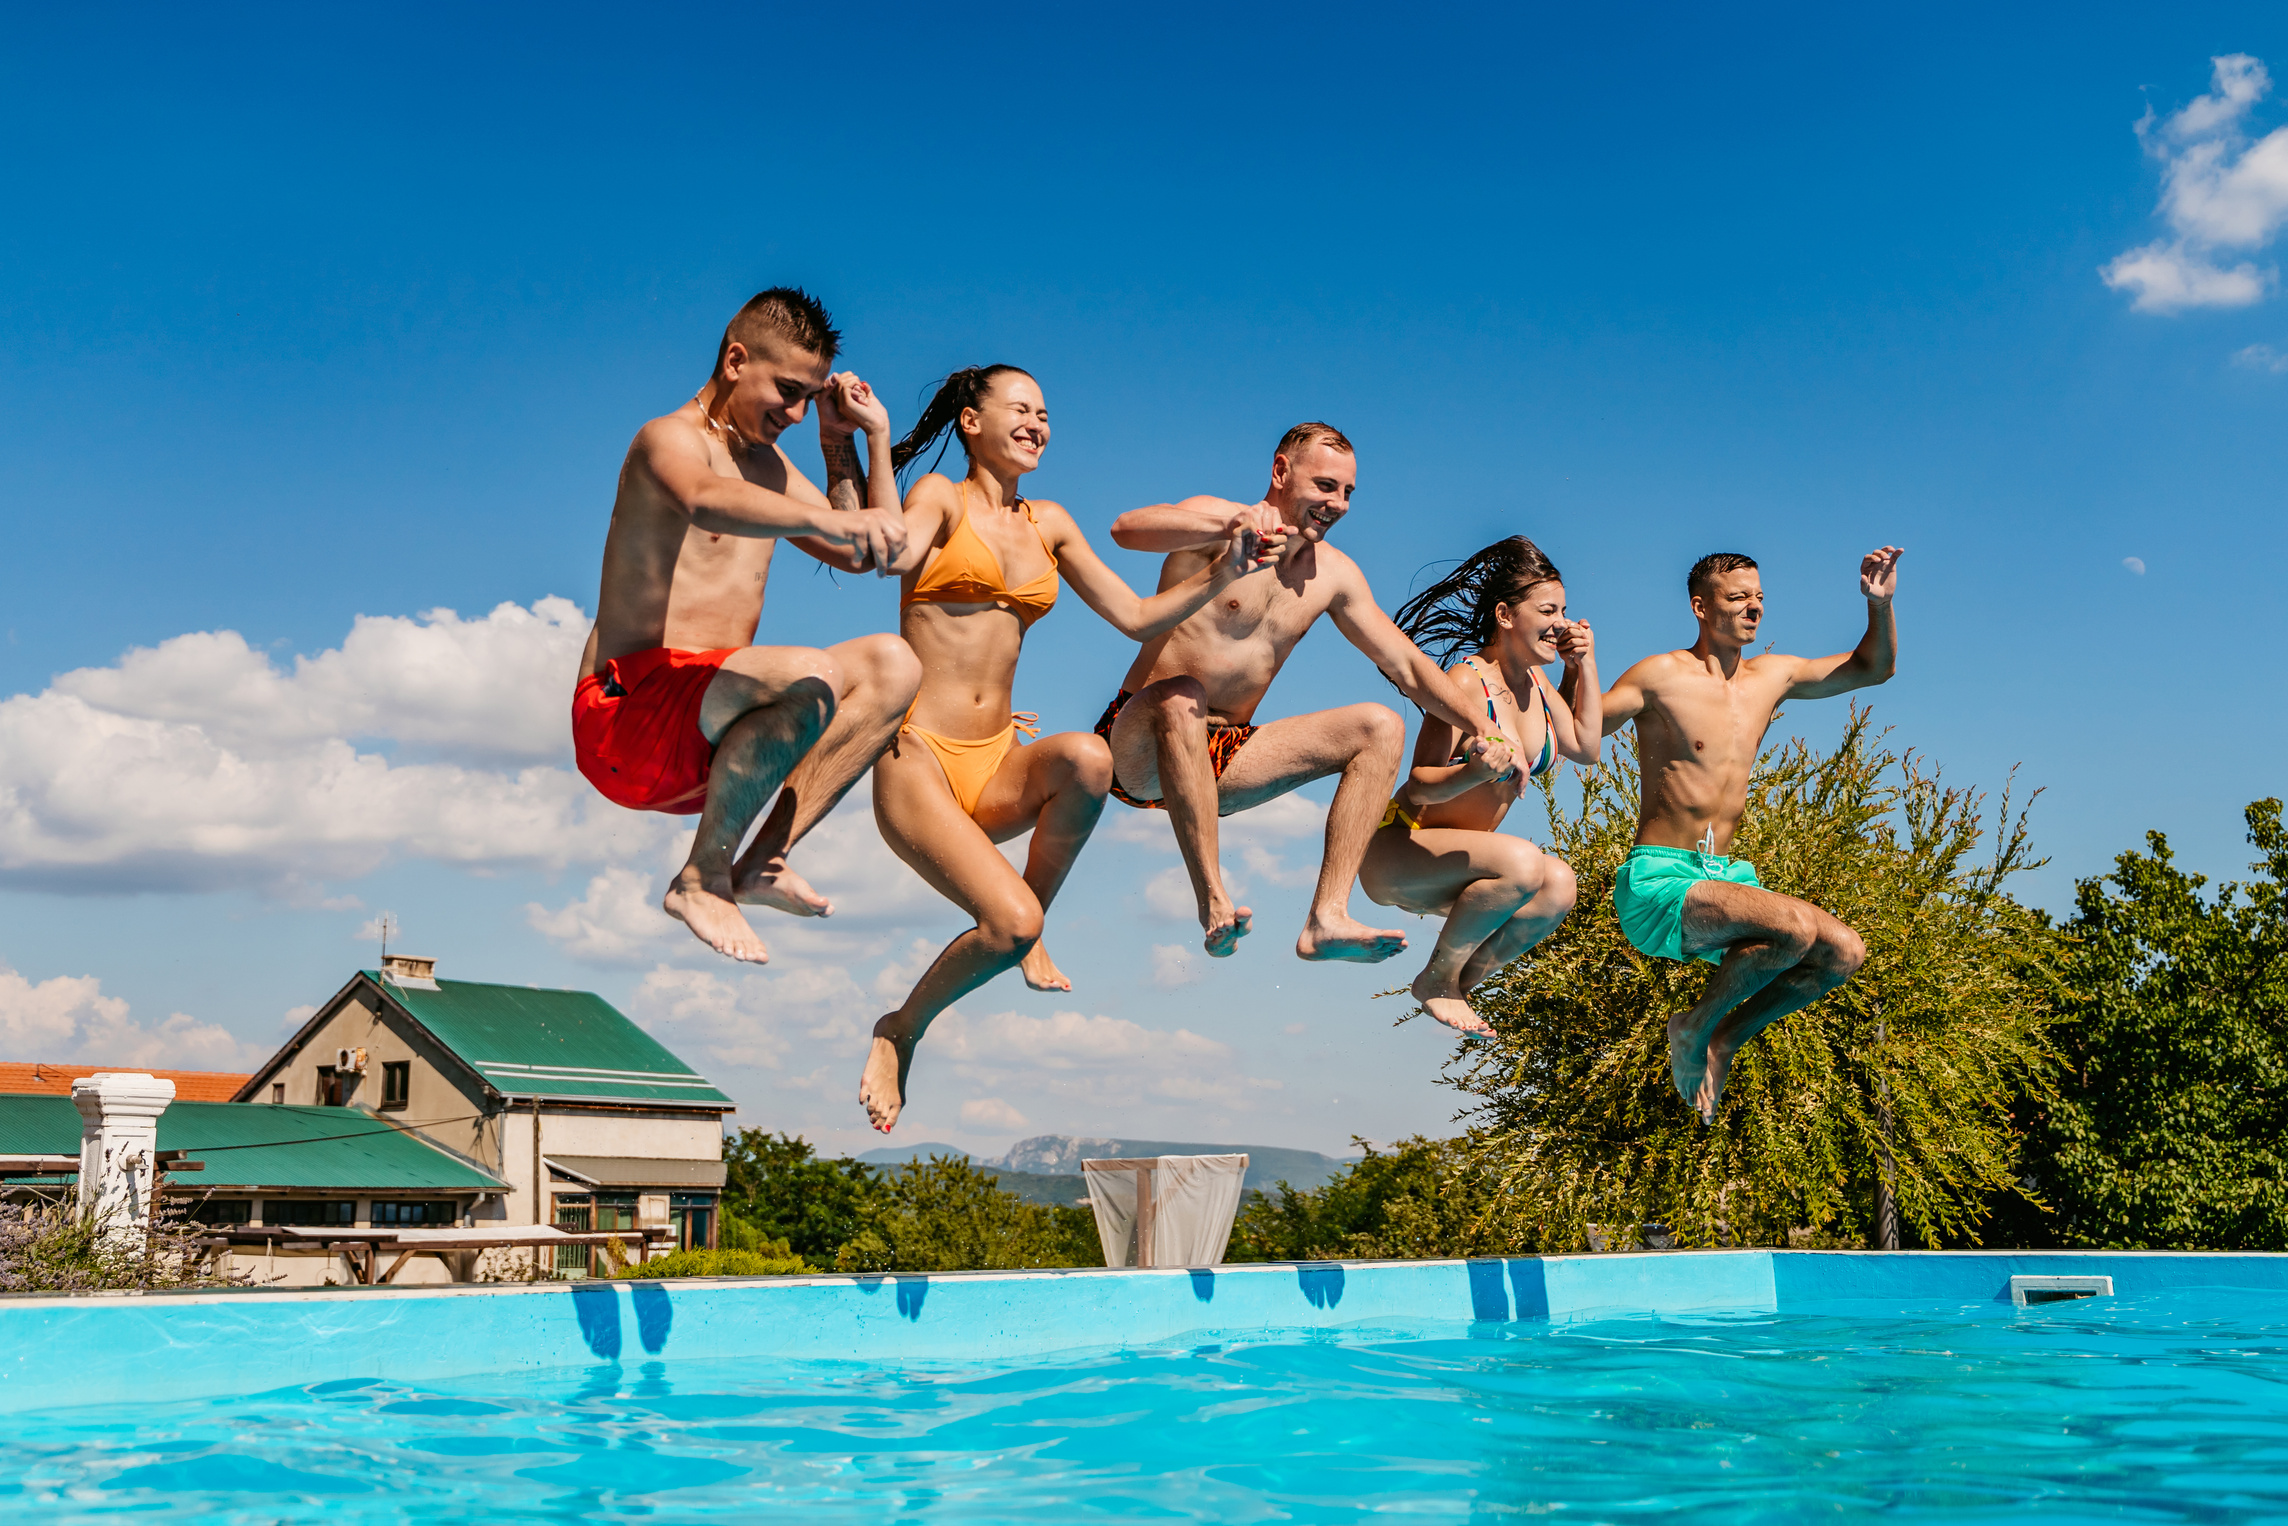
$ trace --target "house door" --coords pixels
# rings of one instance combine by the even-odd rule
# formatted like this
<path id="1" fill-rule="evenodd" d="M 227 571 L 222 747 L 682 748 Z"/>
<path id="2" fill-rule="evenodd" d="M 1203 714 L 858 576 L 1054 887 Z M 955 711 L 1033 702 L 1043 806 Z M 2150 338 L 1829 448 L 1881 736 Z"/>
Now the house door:
<path id="1" fill-rule="evenodd" d="M 588 1232 L 594 1223 L 592 1202 L 585 1196 L 560 1195 L 555 1198 L 554 1217 L 555 1227 L 570 1232 Z M 584 1278 L 590 1274 L 590 1245 L 582 1244 L 556 1246 L 554 1253 L 554 1271 L 559 1277 Z"/>
<path id="2" fill-rule="evenodd" d="M 317 1072 L 316 1101 L 318 1105 L 338 1107 L 343 1105 L 343 1090 L 341 1078 L 334 1066 L 318 1066 Z"/>

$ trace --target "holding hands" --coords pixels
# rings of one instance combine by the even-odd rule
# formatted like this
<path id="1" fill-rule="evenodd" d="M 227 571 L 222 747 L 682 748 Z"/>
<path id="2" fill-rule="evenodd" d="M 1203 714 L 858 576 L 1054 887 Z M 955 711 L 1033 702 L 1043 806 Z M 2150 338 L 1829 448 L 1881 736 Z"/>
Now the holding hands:
<path id="1" fill-rule="evenodd" d="M 1565 623 L 1556 640 L 1558 655 L 1567 667 L 1578 667 L 1592 660 L 1594 655 L 1593 632 L 1587 620 L 1570 620 Z"/>
<path id="2" fill-rule="evenodd" d="M 1218 560 L 1217 571 L 1220 579 L 1225 573 L 1232 580 L 1275 565 L 1290 530 L 1267 505 L 1258 504 L 1231 516 L 1224 527 L 1226 551 Z"/>
<path id="3" fill-rule="evenodd" d="M 817 398 L 819 422 L 822 437 L 831 434 L 846 439 L 863 429 L 869 436 L 887 435 L 890 427 L 887 409 L 872 392 L 869 385 L 853 372 L 831 374 Z"/>

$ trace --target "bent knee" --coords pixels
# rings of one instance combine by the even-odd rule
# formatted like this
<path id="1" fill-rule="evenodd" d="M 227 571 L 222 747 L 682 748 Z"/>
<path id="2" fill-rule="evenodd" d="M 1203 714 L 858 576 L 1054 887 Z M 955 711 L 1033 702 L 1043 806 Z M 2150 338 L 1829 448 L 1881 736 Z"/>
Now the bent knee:
<path id="1" fill-rule="evenodd" d="M 1560 917 L 1569 914 L 1578 901 L 1578 886 L 1576 876 L 1566 861 L 1546 853 L 1538 853 L 1542 883 L 1534 899 L 1534 909 Z"/>
<path id="2" fill-rule="evenodd" d="M 1023 957 L 1042 937 L 1044 921 L 1043 914 L 1037 903 L 1026 897 L 1024 901 L 1012 900 L 993 906 L 982 908 L 977 927 L 977 934 L 990 952 L 1003 957 Z"/>
<path id="3" fill-rule="evenodd" d="M 863 682 L 880 687 L 886 698 L 894 694 L 901 706 L 909 702 L 918 690 L 923 674 L 921 661 L 901 637 L 892 633 L 878 633 L 842 644 L 843 683 L 837 686 L 837 693 L 846 692 L 848 683 Z"/>
<path id="4" fill-rule="evenodd" d="M 1365 744 L 1370 748 L 1396 750 L 1403 748 L 1406 731 L 1405 722 L 1389 707 L 1376 703 L 1366 703 L 1349 707 L 1351 718 Z"/>
<path id="5" fill-rule="evenodd" d="M 1105 739 L 1092 733 L 1070 733 L 1060 740 L 1060 759 L 1073 785 L 1096 797 L 1108 795 L 1114 772 L 1111 750 Z"/>
<path id="6" fill-rule="evenodd" d="M 1823 931 L 1819 944 L 1824 963 L 1841 978 L 1849 978 L 1863 966 L 1867 953 L 1863 940 L 1852 928 L 1837 922 Z"/>

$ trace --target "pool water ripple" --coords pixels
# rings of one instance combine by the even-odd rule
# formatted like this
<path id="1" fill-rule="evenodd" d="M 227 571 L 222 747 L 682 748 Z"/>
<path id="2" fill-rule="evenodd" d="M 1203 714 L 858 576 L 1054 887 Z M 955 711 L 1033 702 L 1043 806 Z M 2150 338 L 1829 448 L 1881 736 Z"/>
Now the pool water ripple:
<path id="1" fill-rule="evenodd" d="M 1882 1513 L 1913 1519 L 2223 1521 L 2288 1515 L 2288 1307 L 2179 1299 L 1887 1317 L 1837 1315 L 1356 1329 L 999 1363 L 675 1362 L 516 1374 L 423 1387 L 355 1380 L 238 1399 L 27 1416 L 0 1440 L 0 1504 L 43 1521 L 194 1519 L 205 1521 L 618 1520 L 713 1522 L 769 1515 L 802 1522 L 1159 1520 L 1350 1522 L 1388 1513 L 1454 1519 L 1560 1512 L 1580 1521 L 1634 1521 L 1686 1510 L 1719 1522 Z"/>

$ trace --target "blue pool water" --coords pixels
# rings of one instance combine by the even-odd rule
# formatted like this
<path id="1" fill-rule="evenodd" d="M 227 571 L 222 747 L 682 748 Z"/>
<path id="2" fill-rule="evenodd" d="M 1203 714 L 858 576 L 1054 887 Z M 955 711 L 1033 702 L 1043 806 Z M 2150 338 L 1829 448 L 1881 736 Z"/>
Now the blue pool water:
<path id="1" fill-rule="evenodd" d="M 1080 1519 L 1347 1522 L 1382 1513 L 1437 1520 L 1556 1513 L 1580 1521 L 1638 1520 L 1689 1509 L 1702 1521 L 1869 1515 L 1977 1520 L 2239 1520 L 2288 1516 L 2288 1305 L 2180 1294 L 2009 1310 L 1989 1305 L 1902 1317 L 1816 1315 L 1384 1326 L 1001 1363 L 674 1362 L 551 1371 L 420 1386 L 360 1379 L 224 1400 L 16 1416 L 0 1436 L 0 1517 L 54 1522 L 118 1518 L 235 1521 L 565 1520 L 864 1522 L 1059 1522 Z"/>

